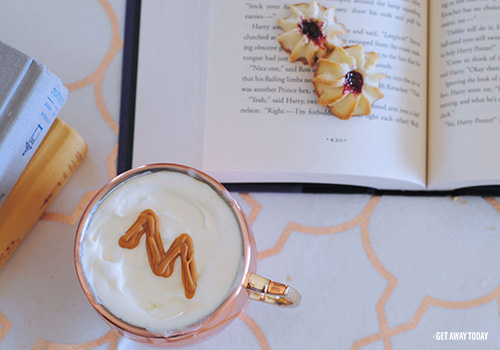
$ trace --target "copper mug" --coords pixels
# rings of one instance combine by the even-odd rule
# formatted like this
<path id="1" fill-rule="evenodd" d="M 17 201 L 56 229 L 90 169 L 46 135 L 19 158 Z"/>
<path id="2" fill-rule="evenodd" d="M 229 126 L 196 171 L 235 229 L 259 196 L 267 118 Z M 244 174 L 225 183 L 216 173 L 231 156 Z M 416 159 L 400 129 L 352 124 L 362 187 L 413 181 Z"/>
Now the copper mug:
<path id="1" fill-rule="evenodd" d="M 116 177 L 101 189 L 89 203 L 80 220 L 77 230 L 74 251 L 76 271 L 79 282 L 89 302 L 114 331 L 129 339 L 151 345 L 165 348 L 192 345 L 208 338 L 218 333 L 228 326 L 235 317 L 245 309 L 250 299 L 287 307 L 297 307 L 300 303 L 301 297 L 299 292 L 287 285 L 272 281 L 256 274 L 257 256 L 255 243 L 251 228 L 243 211 L 226 188 L 214 179 L 201 171 L 185 166 L 174 164 L 151 164 L 127 171 Z M 185 328 L 171 332 L 167 335 L 153 333 L 144 328 L 133 325 L 119 318 L 106 308 L 99 300 L 86 278 L 82 266 L 82 242 L 91 219 L 101 203 L 109 194 L 122 184 L 133 178 L 160 171 L 177 172 L 187 175 L 208 185 L 222 198 L 235 216 L 241 235 L 242 245 L 242 265 L 237 276 L 237 282 L 224 302 L 213 312 L 195 324 Z"/>

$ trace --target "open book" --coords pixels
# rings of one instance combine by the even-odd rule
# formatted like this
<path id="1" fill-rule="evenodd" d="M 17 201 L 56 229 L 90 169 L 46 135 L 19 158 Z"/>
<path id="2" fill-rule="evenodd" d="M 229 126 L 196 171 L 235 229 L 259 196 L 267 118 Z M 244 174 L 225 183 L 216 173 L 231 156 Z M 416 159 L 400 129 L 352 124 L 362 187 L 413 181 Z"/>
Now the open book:
<path id="1" fill-rule="evenodd" d="M 373 105 L 370 115 L 341 120 L 333 116 L 327 107 L 319 106 L 311 81 L 314 69 L 299 62 L 292 63 L 275 38 L 284 31 L 278 26 L 277 19 L 290 16 L 287 0 L 220 0 L 176 1 L 149 0 L 141 2 L 135 119 L 131 167 L 156 162 L 171 162 L 187 164 L 205 171 L 224 183 L 310 183 L 356 185 L 391 190 L 451 190 L 464 187 L 500 184 L 500 26 L 498 22 L 500 7 L 495 1 L 452 0 L 434 1 L 406 0 L 352 0 L 318 1 L 325 8 L 336 6 L 336 20 L 347 28 L 347 34 L 341 37 L 346 45 L 361 44 L 366 50 L 378 53 L 377 71 L 388 75 L 379 85 L 385 96 Z"/>

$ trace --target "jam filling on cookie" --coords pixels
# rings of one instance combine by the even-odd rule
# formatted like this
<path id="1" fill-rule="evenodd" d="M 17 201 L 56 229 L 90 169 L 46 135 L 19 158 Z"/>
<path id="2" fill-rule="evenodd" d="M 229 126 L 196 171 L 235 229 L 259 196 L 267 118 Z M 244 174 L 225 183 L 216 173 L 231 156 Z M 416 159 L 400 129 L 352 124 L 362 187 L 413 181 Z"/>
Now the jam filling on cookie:
<path id="1" fill-rule="evenodd" d="M 317 21 L 313 20 L 302 20 L 299 24 L 299 26 L 303 34 L 305 35 L 317 45 L 317 46 L 322 47 L 324 46 L 324 42 L 326 38 L 321 29 L 321 21 L 319 24 Z"/>
<path id="2" fill-rule="evenodd" d="M 356 71 L 351 71 L 346 74 L 344 84 L 344 93 L 349 92 L 356 94 L 360 94 L 362 92 L 363 84 L 363 78 L 362 74 Z"/>

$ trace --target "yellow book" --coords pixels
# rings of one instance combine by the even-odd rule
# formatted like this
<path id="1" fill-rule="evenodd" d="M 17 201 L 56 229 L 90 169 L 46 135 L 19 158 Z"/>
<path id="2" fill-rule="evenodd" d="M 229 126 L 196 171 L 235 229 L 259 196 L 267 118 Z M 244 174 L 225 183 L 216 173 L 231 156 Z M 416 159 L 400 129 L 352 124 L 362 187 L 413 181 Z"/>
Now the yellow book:
<path id="1" fill-rule="evenodd" d="M 29 163 L 0 209 L 0 269 L 19 245 L 33 226 L 40 218 L 46 209 L 66 182 L 82 162 L 87 153 L 87 145 L 81 136 L 72 128 L 57 118 Z"/>

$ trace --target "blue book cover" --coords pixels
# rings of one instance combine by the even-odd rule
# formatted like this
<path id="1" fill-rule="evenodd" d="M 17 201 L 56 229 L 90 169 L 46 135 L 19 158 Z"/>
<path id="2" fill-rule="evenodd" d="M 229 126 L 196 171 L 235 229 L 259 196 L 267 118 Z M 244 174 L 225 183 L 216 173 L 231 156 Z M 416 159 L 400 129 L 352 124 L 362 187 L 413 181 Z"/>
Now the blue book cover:
<path id="1" fill-rule="evenodd" d="M 58 77 L 52 73 L 42 64 L 33 58 L 19 51 L 4 43 L 0 42 L 0 102 L 0 207 L 5 200 L 48 131 L 66 100 L 68 92 Z"/>

